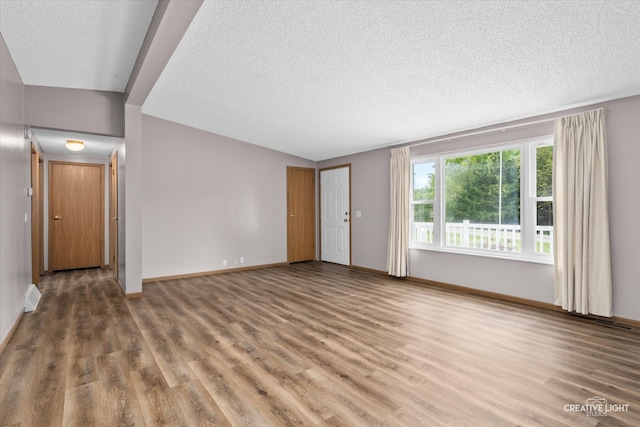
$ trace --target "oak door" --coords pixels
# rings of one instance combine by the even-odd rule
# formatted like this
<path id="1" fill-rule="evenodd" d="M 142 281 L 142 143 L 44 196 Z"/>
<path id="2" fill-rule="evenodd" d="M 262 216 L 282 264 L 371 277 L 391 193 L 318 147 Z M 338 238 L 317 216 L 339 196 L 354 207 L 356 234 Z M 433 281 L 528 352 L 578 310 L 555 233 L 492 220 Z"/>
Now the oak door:
<path id="1" fill-rule="evenodd" d="M 49 269 L 53 271 L 103 266 L 104 258 L 104 165 L 57 162 L 49 162 Z"/>
<path id="2" fill-rule="evenodd" d="M 31 153 L 31 186 L 32 190 L 31 201 L 31 210 L 32 252 L 32 283 L 38 285 L 40 280 L 40 276 L 44 274 L 44 242 L 43 195 L 43 190 L 44 176 L 43 178 L 44 165 L 42 157 L 32 144 Z"/>
<path id="3" fill-rule="evenodd" d="M 292 167 L 287 167 L 287 221 L 288 263 L 315 260 L 315 169 Z"/>

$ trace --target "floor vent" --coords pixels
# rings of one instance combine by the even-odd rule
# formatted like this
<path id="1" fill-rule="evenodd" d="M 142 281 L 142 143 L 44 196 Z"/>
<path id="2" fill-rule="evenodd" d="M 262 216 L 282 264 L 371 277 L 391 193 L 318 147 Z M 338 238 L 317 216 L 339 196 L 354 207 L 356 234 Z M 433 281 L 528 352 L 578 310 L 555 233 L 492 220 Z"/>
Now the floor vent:
<path id="1" fill-rule="evenodd" d="M 593 322 L 602 326 L 615 329 L 628 330 L 634 330 L 634 327 L 630 325 L 613 321 L 608 319 L 591 315 L 586 315 L 574 313 L 568 313 L 571 315 L 579 318 L 585 320 Z"/>
<path id="2" fill-rule="evenodd" d="M 595 322 L 603 326 L 611 328 L 629 330 L 633 330 L 633 327 L 629 325 L 623 324 L 616 322 L 606 320 L 602 320 L 596 319 Z"/>
<path id="3" fill-rule="evenodd" d="M 25 312 L 31 312 L 35 311 L 40 300 L 41 294 L 38 289 L 34 284 L 30 284 L 25 297 Z"/>

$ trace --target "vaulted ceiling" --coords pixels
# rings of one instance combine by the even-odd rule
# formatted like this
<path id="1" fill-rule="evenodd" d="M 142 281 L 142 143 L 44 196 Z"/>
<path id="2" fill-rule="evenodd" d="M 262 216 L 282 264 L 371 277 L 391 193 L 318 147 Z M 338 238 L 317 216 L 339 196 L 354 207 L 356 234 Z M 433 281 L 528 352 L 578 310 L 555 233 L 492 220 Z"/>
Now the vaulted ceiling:
<path id="1" fill-rule="evenodd" d="M 640 1 L 603 1 L 268 1 L 204 1 L 141 108 L 144 113 L 309 159 L 320 160 L 617 98 L 640 94 Z M 0 4 L 0 30 L 25 84 L 124 92 L 158 0 L 82 1 L 3 0 Z"/>

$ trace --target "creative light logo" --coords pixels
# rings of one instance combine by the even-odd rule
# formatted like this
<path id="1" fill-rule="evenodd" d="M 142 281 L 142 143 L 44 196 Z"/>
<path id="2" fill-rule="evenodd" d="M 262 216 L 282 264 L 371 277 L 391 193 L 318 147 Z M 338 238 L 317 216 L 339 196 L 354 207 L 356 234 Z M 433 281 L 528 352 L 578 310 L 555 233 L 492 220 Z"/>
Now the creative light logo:
<path id="1" fill-rule="evenodd" d="M 606 409 L 607 405 L 607 399 L 600 397 L 593 397 L 586 400 L 586 406 L 588 407 L 588 411 L 587 416 L 607 416 L 607 411 Z"/>
<path id="2" fill-rule="evenodd" d="M 617 412 L 628 412 L 630 404 L 612 404 L 608 403 L 607 399 L 602 397 L 594 396 L 594 397 L 587 399 L 584 404 L 568 404 L 564 405 L 564 412 L 584 412 L 587 416 L 596 417 L 607 416 L 608 413 Z"/>

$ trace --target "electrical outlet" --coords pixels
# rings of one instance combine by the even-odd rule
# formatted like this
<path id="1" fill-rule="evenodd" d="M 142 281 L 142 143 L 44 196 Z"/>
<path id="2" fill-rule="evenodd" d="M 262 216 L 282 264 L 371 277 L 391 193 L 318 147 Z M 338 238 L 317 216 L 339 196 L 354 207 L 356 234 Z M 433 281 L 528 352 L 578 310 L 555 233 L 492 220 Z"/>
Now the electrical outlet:
<path id="1" fill-rule="evenodd" d="M 245 260 L 245 259 L 244 257 L 240 257 L 240 264 L 244 264 Z"/>
<path id="2" fill-rule="evenodd" d="M 233 263 L 235 264 L 233 265 L 238 264 L 238 258 L 234 258 Z"/>
<path id="3" fill-rule="evenodd" d="M 223 267 L 227 266 L 228 264 L 228 262 L 225 258 L 222 262 Z"/>

